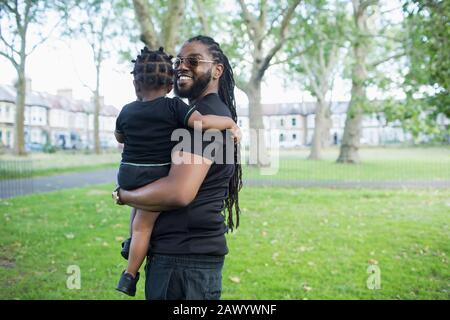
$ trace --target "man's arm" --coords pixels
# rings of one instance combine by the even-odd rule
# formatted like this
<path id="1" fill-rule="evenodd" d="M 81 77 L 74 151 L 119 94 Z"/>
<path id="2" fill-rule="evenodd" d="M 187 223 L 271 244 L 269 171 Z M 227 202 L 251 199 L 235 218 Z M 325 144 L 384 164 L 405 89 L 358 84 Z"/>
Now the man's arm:
<path id="1" fill-rule="evenodd" d="M 152 183 L 132 191 L 120 190 L 119 195 L 121 202 L 130 206 L 149 211 L 164 211 L 186 206 L 194 199 L 213 161 L 195 154 L 184 152 L 178 152 L 173 155 L 172 164 L 168 176 L 159 179 Z"/>

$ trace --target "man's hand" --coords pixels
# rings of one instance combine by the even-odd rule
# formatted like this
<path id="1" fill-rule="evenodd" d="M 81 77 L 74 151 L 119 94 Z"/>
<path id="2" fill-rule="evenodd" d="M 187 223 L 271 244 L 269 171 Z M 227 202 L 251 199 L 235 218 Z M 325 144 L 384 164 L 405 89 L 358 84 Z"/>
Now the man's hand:
<path id="1" fill-rule="evenodd" d="M 234 125 L 231 130 L 232 136 L 235 142 L 238 143 L 241 141 L 242 137 L 242 133 L 238 125 Z"/>
<path id="2" fill-rule="evenodd" d="M 112 193 L 112 197 L 113 199 L 117 205 L 123 205 L 125 204 L 121 202 L 120 197 L 120 193 L 119 195 L 120 189 L 120 187 L 117 187 Z"/>

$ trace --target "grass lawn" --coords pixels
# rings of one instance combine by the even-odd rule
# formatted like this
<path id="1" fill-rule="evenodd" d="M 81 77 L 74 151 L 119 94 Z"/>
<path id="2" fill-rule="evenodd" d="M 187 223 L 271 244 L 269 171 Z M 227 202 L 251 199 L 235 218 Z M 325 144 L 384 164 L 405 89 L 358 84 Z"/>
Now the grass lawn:
<path id="1" fill-rule="evenodd" d="M 363 148 L 360 150 L 361 164 L 351 165 L 335 163 L 339 152 L 338 148 L 330 148 L 323 151 L 323 160 L 317 161 L 306 160 L 309 154 L 309 149 L 288 151 L 281 149 L 279 165 L 275 175 L 261 175 L 259 169 L 252 167 L 244 168 L 244 175 L 247 179 L 272 181 L 281 180 L 294 181 L 298 180 L 305 181 L 429 181 L 450 180 L 450 148 Z"/>
<path id="2" fill-rule="evenodd" d="M 239 230 L 227 236 L 230 252 L 226 259 L 223 275 L 223 299 L 449 299 L 450 272 L 448 257 L 450 253 L 449 228 L 450 190 L 351 190 L 272 188 L 246 188 L 241 193 L 242 218 Z M 125 264 L 119 253 L 120 244 L 128 229 L 128 208 L 113 205 L 109 197 L 112 184 L 89 188 L 65 190 L 59 192 L 0 200 L 0 299 L 132 299 L 115 291 L 114 287 Z M 369 290 L 366 286 L 368 263 L 377 263 L 381 271 L 381 290 Z M 70 290 L 66 287 L 67 269 L 71 265 L 79 265 L 81 272 L 81 290 Z M 137 299 L 143 299 L 144 280 L 139 282 Z"/>

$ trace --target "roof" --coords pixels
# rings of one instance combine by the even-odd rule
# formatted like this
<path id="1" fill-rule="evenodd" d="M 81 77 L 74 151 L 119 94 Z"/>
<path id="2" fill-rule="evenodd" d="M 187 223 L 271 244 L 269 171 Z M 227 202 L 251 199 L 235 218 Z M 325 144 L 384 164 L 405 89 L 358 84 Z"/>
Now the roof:
<path id="1" fill-rule="evenodd" d="M 11 102 L 15 102 L 15 92 L 11 86 L 0 86 L 0 101 Z"/>
<path id="2" fill-rule="evenodd" d="M 69 97 L 42 92 L 31 91 L 26 93 L 26 106 L 39 106 L 51 109 L 58 109 L 73 112 L 93 113 L 94 107 L 92 102 L 67 98 Z M 0 101 L 10 102 L 15 104 L 16 100 L 16 90 L 13 86 L 7 85 L 0 85 Z M 100 110 L 100 115 L 109 116 L 116 116 L 120 113 L 118 109 L 111 105 L 103 105 Z"/>

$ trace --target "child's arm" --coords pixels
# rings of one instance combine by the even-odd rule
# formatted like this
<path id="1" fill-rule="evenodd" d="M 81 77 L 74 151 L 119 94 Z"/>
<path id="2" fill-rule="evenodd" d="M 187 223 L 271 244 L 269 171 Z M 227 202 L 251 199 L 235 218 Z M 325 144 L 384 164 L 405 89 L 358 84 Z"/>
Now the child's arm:
<path id="1" fill-rule="evenodd" d="M 120 143 L 124 143 L 124 135 L 121 133 L 120 133 L 116 130 L 115 129 L 114 133 L 116 140 Z"/>
<path id="2" fill-rule="evenodd" d="M 236 142 L 240 142 L 242 135 L 240 129 L 237 125 L 231 118 L 223 116 L 209 115 L 202 115 L 199 111 L 194 111 L 189 118 L 187 123 L 189 127 L 194 128 L 194 122 L 201 122 L 202 130 L 213 129 L 223 130 L 230 129 L 233 137 Z"/>

